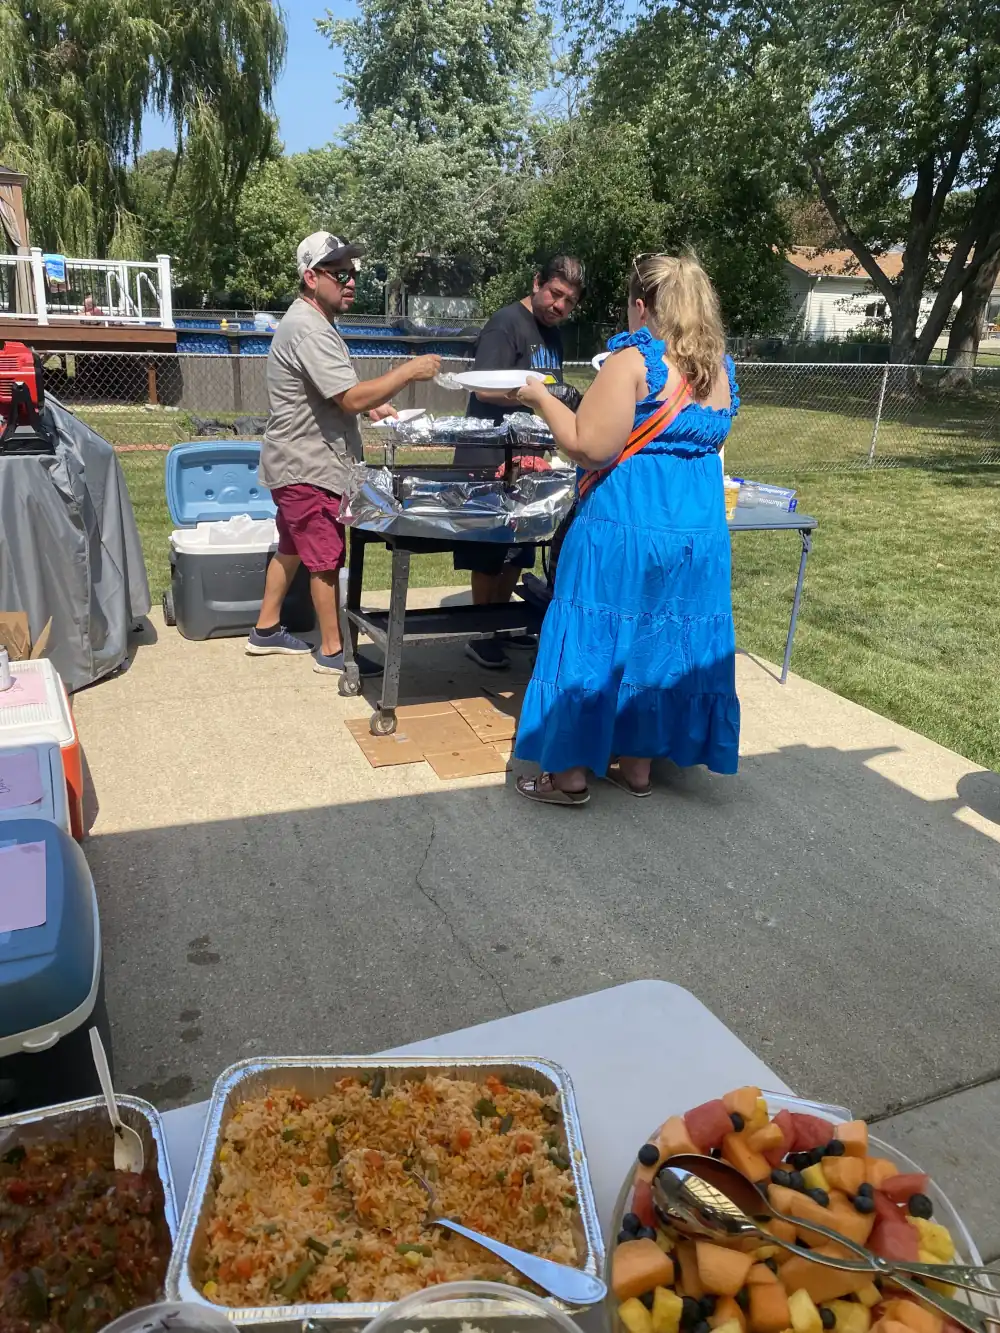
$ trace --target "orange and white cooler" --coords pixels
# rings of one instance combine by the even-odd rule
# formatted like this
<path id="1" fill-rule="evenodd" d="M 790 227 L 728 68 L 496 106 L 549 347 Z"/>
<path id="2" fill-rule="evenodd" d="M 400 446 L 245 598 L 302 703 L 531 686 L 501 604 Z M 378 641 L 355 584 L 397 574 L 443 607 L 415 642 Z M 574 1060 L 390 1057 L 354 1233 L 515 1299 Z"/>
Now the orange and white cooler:
<path id="1" fill-rule="evenodd" d="M 0 697 L 0 745 L 6 748 L 49 739 L 59 744 L 66 787 L 71 833 L 79 841 L 84 837 L 82 755 L 77 730 L 63 682 L 49 660 L 41 659 L 10 663 L 10 670 L 15 682 L 14 691 L 5 691 Z"/>

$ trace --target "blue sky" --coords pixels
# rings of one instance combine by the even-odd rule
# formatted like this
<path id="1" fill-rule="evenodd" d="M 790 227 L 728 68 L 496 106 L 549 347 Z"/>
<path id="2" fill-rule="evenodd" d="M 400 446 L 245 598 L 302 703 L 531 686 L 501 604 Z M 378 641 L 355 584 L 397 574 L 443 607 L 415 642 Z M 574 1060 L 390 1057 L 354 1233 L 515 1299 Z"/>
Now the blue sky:
<path id="1" fill-rule="evenodd" d="M 315 21 L 328 7 L 335 17 L 353 17 L 356 8 L 350 0 L 283 0 L 288 32 L 288 53 L 285 67 L 276 90 L 275 104 L 279 119 L 281 136 L 288 152 L 297 152 L 328 143 L 352 116 L 352 111 L 338 102 L 340 87 L 335 75 L 342 69 L 340 52 L 333 50 L 316 30 Z M 143 150 L 173 146 L 172 130 L 157 117 L 146 116 L 143 126 Z"/>

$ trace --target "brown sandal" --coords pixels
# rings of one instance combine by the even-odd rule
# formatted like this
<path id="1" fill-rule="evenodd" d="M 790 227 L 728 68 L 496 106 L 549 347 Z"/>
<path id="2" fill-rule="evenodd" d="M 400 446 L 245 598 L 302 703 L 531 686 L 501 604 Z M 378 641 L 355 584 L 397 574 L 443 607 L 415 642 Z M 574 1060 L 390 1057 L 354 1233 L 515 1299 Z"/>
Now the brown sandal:
<path id="1" fill-rule="evenodd" d="M 590 801 L 590 791 L 586 788 L 577 792 L 567 792 L 555 787 L 552 773 L 542 772 L 536 777 L 524 777 L 518 778 L 515 785 L 518 792 L 527 799 L 542 803 L 564 806 L 581 806 Z M 548 782 L 548 791 L 540 790 L 540 784 Z"/>
<path id="2" fill-rule="evenodd" d="M 610 767 L 605 775 L 605 780 L 630 795 L 637 798 L 649 797 L 652 793 L 652 786 L 649 782 L 643 787 L 634 787 L 626 778 L 616 763 Z"/>

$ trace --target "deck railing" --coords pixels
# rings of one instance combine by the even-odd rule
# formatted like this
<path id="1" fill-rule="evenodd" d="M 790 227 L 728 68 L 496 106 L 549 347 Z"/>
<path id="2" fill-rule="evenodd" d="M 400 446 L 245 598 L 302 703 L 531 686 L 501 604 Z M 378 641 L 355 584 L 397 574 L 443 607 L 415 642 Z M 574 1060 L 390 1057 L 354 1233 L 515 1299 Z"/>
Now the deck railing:
<path id="1" fill-rule="evenodd" d="M 19 254 L 0 254 L 0 320 L 28 322 L 41 326 L 84 321 L 98 325 L 152 326 L 173 329 L 170 256 L 158 255 L 155 261 L 105 260 L 45 255 L 36 247 Z"/>

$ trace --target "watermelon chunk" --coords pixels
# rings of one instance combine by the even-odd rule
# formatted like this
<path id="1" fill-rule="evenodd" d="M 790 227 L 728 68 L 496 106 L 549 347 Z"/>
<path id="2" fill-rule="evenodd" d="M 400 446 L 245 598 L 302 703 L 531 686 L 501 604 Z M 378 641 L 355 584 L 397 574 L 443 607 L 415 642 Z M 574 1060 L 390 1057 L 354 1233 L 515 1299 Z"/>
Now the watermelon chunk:
<path id="1" fill-rule="evenodd" d="M 929 1176 L 922 1173 L 909 1173 L 894 1176 L 886 1179 L 878 1188 L 895 1203 L 905 1205 L 913 1194 L 926 1194 L 929 1186 Z"/>
<path id="2" fill-rule="evenodd" d="M 897 1205 L 893 1202 L 880 1190 L 876 1190 L 873 1195 L 876 1221 L 887 1221 L 891 1224 L 900 1220 L 905 1220 L 905 1216 Z"/>
<path id="3" fill-rule="evenodd" d="M 784 1136 L 784 1143 L 780 1153 L 775 1160 L 776 1149 L 765 1153 L 765 1157 L 773 1167 L 777 1167 L 784 1156 L 796 1150 L 796 1130 L 793 1115 L 786 1108 L 773 1117 L 772 1123 L 780 1127 Z"/>
<path id="4" fill-rule="evenodd" d="M 715 1099 L 690 1110 L 683 1117 L 690 1137 L 702 1153 L 707 1153 L 716 1148 L 720 1148 L 725 1136 L 734 1132 L 730 1115 L 721 1099 Z"/>
<path id="5" fill-rule="evenodd" d="M 919 1260 L 919 1232 L 904 1218 L 900 1217 L 896 1220 L 880 1218 L 875 1224 L 868 1241 L 868 1248 L 886 1260 L 915 1262 Z"/>
<path id="6" fill-rule="evenodd" d="M 791 1113 L 791 1118 L 795 1126 L 796 1151 L 805 1151 L 827 1145 L 834 1137 L 834 1124 L 819 1117 L 796 1113 Z"/>
<path id="7" fill-rule="evenodd" d="M 650 1183 L 640 1179 L 635 1182 L 632 1196 L 631 1211 L 637 1216 L 644 1227 L 656 1228 L 657 1221 L 653 1203 L 652 1190 Z"/>

